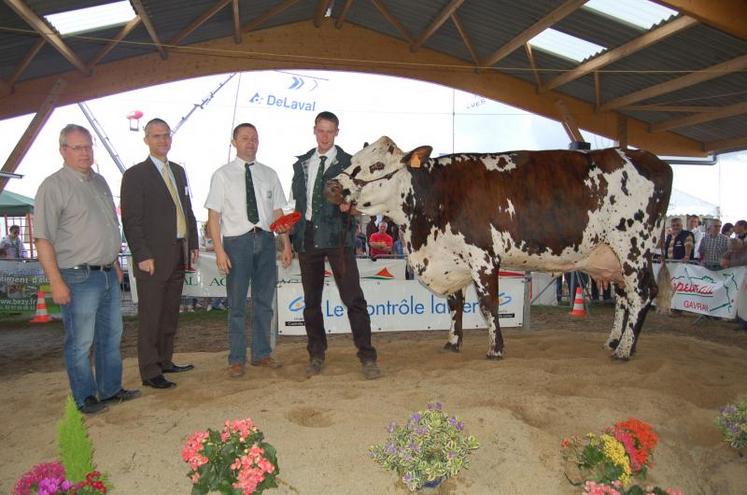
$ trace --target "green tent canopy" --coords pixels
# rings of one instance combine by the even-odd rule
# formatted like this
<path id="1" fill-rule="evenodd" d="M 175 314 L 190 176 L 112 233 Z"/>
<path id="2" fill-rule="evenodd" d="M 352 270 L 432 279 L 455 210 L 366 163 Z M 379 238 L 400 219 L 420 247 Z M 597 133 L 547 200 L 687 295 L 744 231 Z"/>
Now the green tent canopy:
<path id="1" fill-rule="evenodd" d="M 5 190 L 5 191 L 0 192 L 0 216 L 24 216 L 29 213 L 33 213 L 34 205 L 34 200 L 31 198 Z"/>

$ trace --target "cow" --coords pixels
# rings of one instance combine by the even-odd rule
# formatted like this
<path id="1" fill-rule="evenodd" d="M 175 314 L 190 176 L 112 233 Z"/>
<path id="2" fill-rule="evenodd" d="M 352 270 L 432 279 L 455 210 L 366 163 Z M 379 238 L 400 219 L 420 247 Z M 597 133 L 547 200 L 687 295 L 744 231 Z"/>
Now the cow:
<path id="1" fill-rule="evenodd" d="M 401 227 L 409 262 L 419 280 L 435 294 L 448 297 L 450 309 L 458 309 L 464 289 L 472 282 L 477 292 L 480 308 L 487 322 L 490 341 L 487 358 L 500 359 L 505 353 L 499 321 L 498 302 L 498 272 L 501 265 L 523 270 L 553 272 L 584 271 L 604 285 L 614 282 L 617 295 L 614 322 L 605 345 L 616 359 L 628 360 L 635 351 L 637 339 L 653 299 L 661 309 L 669 309 L 668 277 L 660 275 L 659 287 L 653 274 L 652 257 L 663 232 L 663 224 L 671 191 L 672 167 L 647 151 L 617 148 L 588 151 L 559 150 L 488 153 L 460 153 L 431 158 L 432 146 L 421 146 L 405 153 L 386 135 L 356 153 L 347 169 L 325 184 L 325 197 L 334 204 L 352 204 L 361 214 L 385 214 Z M 452 329 L 447 346 L 459 350 L 462 343 L 461 330 Z"/>

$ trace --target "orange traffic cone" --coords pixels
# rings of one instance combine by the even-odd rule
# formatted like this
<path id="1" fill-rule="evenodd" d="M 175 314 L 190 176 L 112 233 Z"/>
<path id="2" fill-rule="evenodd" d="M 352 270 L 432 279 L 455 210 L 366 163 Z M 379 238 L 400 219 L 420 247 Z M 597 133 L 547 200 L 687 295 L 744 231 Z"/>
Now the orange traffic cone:
<path id="1" fill-rule="evenodd" d="M 577 285 L 575 298 L 572 310 L 569 314 L 573 317 L 587 317 L 588 315 L 584 307 L 584 298 L 582 288 Z"/>
<path id="2" fill-rule="evenodd" d="M 29 322 L 34 323 L 44 323 L 52 321 L 48 314 L 44 290 L 39 289 L 37 297 L 36 312 L 35 317 Z"/>

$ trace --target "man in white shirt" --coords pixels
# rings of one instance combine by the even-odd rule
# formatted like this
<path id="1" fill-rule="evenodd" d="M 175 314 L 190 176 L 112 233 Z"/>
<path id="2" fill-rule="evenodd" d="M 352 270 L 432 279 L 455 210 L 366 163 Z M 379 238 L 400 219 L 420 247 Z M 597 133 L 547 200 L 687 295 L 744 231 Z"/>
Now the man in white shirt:
<path id="1" fill-rule="evenodd" d="M 17 225 L 12 225 L 9 229 L 9 235 L 0 241 L 0 257 L 7 259 L 19 259 L 27 257 L 27 251 L 22 240 L 20 238 L 20 227 Z"/>
<path id="2" fill-rule="evenodd" d="M 214 172 L 205 206 L 208 210 L 208 232 L 213 241 L 217 267 L 220 272 L 227 274 L 226 286 L 229 305 L 228 326 L 229 348 L 229 377 L 239 377 L 244 374 L 246 361 L 245 311 L 247 292 L 251 280 L 252 308 L 252 342 L 251 365 L 277 368 L 282 365 L 272 357 L 269 338 L 277 276 L 275 238 L 269 225 L 283 214 L 282 208 L 286 206 L 286 199 L 277 174 L 273 169 L 256 161 L 259 140 L 256 126 L 243 122 L 234 129 L 232 142 L 238 157 Z M 288 234 L 281 234 L 283 245 L 281 260 L 284 266 L 289 266 L 292 256 Z"/>

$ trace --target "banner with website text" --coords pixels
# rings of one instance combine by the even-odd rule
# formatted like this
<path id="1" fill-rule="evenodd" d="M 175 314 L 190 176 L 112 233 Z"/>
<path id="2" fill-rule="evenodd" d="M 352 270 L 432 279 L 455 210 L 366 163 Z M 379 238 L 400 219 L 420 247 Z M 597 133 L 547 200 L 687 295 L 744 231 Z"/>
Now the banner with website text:
<path id="1" fill-rule="evenodd" d="M 709 270 L 699 265 L 684 263 L 674 263 L 668 262 L 667 267 L 669 271 L 672 290 L 671 308 L 710 316 L 734 319 L 738 312 L 743 318 L 747 311 L 747 288 L 745 284 L 747 280 L 747 267 L 742 266 L 715 271 Z M 653 266 L 657 277 L 661 265 L 657 263 Z"/>
<path id="2" fill-rule="evenodd" d="M 13 260 L 0 260 L 0 312 L 11 312 L 32 311 L 36 310 L 37 294 L 40 286 L 45 285 L 47 281 L 39 262 L 34 260 L 17 261 Z"/>

